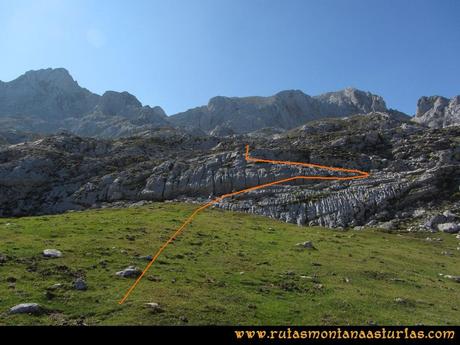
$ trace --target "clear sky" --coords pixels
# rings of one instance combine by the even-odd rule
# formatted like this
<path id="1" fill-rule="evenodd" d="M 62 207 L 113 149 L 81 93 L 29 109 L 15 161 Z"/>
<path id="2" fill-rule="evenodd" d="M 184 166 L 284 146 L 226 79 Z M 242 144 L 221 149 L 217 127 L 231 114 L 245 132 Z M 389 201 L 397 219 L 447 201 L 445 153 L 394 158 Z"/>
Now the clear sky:
<path id="1" fill-rule="evenodd" d="M 460 94 L 460 0 L 448 0 L 212 0 L 0 0 L 0 80 L 9 81 L 28 70 L 50 67 L 66 67 L 81 85 L 99 94 L 106 90 L 129 91 L 145 104 L 162 106 L 169 115 L 205 103 L 215 95 L 233 96 L 270 95 L 285 89 L 299 89 L 311 95 L 352 86 L 382 95 L 388 106 L 413 114 L 419 96 L 437 94 L 449 97 Z"/>

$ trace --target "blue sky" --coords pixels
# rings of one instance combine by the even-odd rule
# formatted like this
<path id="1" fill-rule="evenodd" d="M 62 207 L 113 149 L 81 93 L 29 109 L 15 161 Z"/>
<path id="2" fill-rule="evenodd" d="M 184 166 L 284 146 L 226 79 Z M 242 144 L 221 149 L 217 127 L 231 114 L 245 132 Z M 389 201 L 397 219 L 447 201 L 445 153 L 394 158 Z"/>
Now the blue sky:
<path id="1" fill-rule="evenodd" d="M 460 1 L 455 0 L 250 0 L 29 0 L 0 0 L 0 80 L 9 81 L 28 70 L 50 67 L 66 67 L 81 85 L 97 93 L 107 90 L 130 91 L 145 104 L 162 106 L 169 115 L 205 103 L 215 95 L 235 96 L 270 95 L 285 89 L 299 89 L 311 95 L 352 86 L 382 95 L 388 106 L 413 114 L 419 96 L 437 94 L 451 97 L 460 93 Z"/>

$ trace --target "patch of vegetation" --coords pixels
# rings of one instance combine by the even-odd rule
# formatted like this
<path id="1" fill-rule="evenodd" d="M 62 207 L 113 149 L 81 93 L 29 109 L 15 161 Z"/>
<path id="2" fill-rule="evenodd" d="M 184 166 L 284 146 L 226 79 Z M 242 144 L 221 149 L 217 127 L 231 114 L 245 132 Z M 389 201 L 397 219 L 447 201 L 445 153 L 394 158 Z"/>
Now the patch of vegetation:
<path id="1" fill-rule="evenodd" d="M 173 203 L 158 203 L 136 208 L 94 210 L 57 215 L 0 220 L 0 325 L 45 325 L 79 324 L 102 325 L 249 324 L 365 324 L 372 322 L 379 324 L 460 324 L 460 313 L 454 301 L 460 300 L 460 284 L 440 277 L 438 273 L 458 275 L 460 264 L 455 235 L 435 234 L 443 241 L 426 241 L 427 234 L 388 234 L 373 230 L 337 232 L 317 227 L 299 227 L 262 217 L 213 209 L 205 211 L 167 248 L 123 306 L 117 304 L 134 279 L 116 277 L 114 273 L 132 265 L 143 269 L 149 261 L 141 256 L 153 255 L 197 205 Z M 48 313 L 38 316 L 9 314 L 8 309 L 18 303 L 36 302 L 48 309 Z M 63 252 L 63 258 L 50 259 L 42 257 L 42 250 L 52 247 Z M 86 291 L 75 290 L 73 284 L 79 276 L 89 285 Z M 150 302 L 159 303 L 162 312 L 154 313 L 144 305 Z M 295 244 L 311 240 L 317 250 L 304 249 Z M 447 250 L 451 256 L 443 255 Z"/>

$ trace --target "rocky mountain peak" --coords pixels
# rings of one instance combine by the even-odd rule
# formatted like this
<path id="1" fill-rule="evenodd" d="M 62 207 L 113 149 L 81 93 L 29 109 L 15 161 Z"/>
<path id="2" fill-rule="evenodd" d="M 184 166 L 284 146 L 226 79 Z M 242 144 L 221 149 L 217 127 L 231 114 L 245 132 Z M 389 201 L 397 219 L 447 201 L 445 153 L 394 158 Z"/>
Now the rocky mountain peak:
<path id="1" fill-rule="evenodd" d="M 460 124 L 460 95 L 450 99 L 440 96 L 424 96 L 419 99 L 417 105 L 417 109 L 414 121 L 428 126 L 432 128 L 441 128 Z"/>
<path id="2" fill-rule="evenodd" d="M 102 96 L 93 93 L 80 86 L 65 68 L 48 68 L 34 71 L 30 71 L 12 81 L 5 83 L 0 83 L 0 126 L 4 129 L 20 129 L 24 131 L 47 133 L 54 133 L 59 129 L 65 129 L 77 134 L 85 136 L 113 137 L 134 135 L 157 126 L 164 126 L 169 124 L 166 114 L 161 108 L 143 107 L 140 101 L 133 95 L 127 92 L 106 91 Z"/>
<path id="3" fill-rule="evenodd" d="M 416 116 L 421 116 L 425 114 L 427 112 L 431 110 L 440 110 L 447 106 L 449 102 L 449 99 L 441 96 L 424 96 L 419 99 L 417 103 L 417 107 Z"/>
<path id="4" fill-rule="evenodd" d="M 337 108 L 333 111 L 340 111 L 339 108 L 347 112 L 366 113 L 379 111 L 384 112 L 388 110 L 385 101 L 381 96 L 377 95 L 351 87 L 349 87 L 342 90 L 334 92 L 330 92 L 314 97 L 327 105 L 332 109 Z"/>
<path id="5" fill-rule="evenodd" d="M 79 135 L 109 138 L 134 135 L 160 127 L 174 126 L 191 131 L 205 132 L 209 134 L 223 133 L 246 134 L 266 128 L 276 128 L 282 130 L 292 129 L 311 121 L 330 118 L 341 118 L 359 114 L 369 114 L 373 112 L 387 113 L 400 120 L 407 120 L 406 114 L 387 108 L 385 101 L 381 96 L 351 87 L 315 96 L 306 95 L 303 91 L 294 89 L 281 91 L 271 96 L 230 97 L 218 96 L 211 98 L 208 104 L 168 117 L 160 107 L 143 106 L 135 96 L 127 92 L 107 91 L 101 96 L 81 87 L 65 68 L 48 68 L 29 72 L 10 82 L 0 82 L 0 126 L 6 130 L 16 130 L 39 133 L 54 133 L 59 129 L 65 129 Z M 449 99 L 438 96 L 420 98 L 414 121 L 433 127 L 444 127 L 460 123 L 459 96 Z"/>
<path id="6" fill-rule="evenodd" d="M 291 107 L 296 105 L 300 105 L 301 108 L 310 105 L 312 101 L 312 97 L 304 93 L 303 91 L 299 90 L 286 90 L 279 92 L 272 97 L 270 98 L 273 100 L 277 100 Z"/>
<path id="7" fill-rule="evenodd" d="M 32 70 L 27 72 L 9 83 L 13 87 L 17 87 L 41 89 L 45 89 L 49 91 L 50 88 L 58 89 L 62 92 L 77 91 L 81 89 L 79 85 L 65 68 L 46 68 L 48 69 Z"/>
<path id="8" fill-rule="evenodd" d="M 212 133 L 221 132 L 224 127 L 226 132 L 231 131 L 238 134 L 247 133 L 267 127 L 290 129 L 301 125 L 306 122 L 326 117 L 340 117 L 377 111 L 386 112 L 387 108 L 385 102 L 382 97 L 367 92 L 352 88 L 335 92 L 331 92 L 317 96 L 312 97 L 299 90 L 286 90 L 269 97 L 215 97 L 210 100 L 207 106 L 191 109 L 185 112 L 171 116 L 170 120 L 176 125 L 190 128 L 197 128 Z"/>
<path id="9" fill-rule="evenodd" d="M 293 90 L 284 90 L 279 92 L 275 95 L 276 97 L 285 98 L 304 97 L 308 96 L 303 91 L 295 89 L 291 89 Z"/>
<path id="10" fill-rule="evenodd" d="M 127 92 L 106 91 L 101 97 L 97 106 L 97 109 L 103 113 L 110 116 L 117 116 L 115 115 L 125 116 L 130 113 L 131 113 L 133 109 L 142 107 L 141 102 L 133 95 Z"/>
<path id="11" fill-rule="evenodd" d="M 211 111 L 221 109 L 228 105 L 228 104 L 232 102 L 232 100 L 230 97 L 218 96 L 214 96 L 216 97 L 212 97 L 208 102 L 207 108 Z"/>
<path id="12" fill-rule="evenodd" d="M 63 119 L 69 117 L 78 117 L 88 112 L 97 102 L 98 96 L 79 86 L 66 69 L 62 68 L 53 69 L 49 68 L 40 70 L 27 72 L 21 76 L 14 80 L 0 85 L 0 117 L 15 117 L 17 116 L 38 118 L 42 120 L 53 120 Z"/>

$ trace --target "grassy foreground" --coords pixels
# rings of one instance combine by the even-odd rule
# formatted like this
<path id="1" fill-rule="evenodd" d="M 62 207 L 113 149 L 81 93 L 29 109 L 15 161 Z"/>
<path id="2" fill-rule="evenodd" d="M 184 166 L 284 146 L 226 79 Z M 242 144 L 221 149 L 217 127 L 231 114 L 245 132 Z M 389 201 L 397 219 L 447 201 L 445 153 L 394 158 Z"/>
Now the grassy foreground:
<path id="1" fill-rule="evenodd" d="M 460 284 L 440 277 L 438 273 L 458 275 L 460 263 L 455 236 L 442 234 L 429 235 L 443 241 L 426 241 L 427 234 L 390 234 L 371 230 L 339 232 L 320 228 L 303 228 L 261 217 L 212 209 L 204 211 L 164 253 L 151 269 L 125 304 L 121 306 L 117 303 L 134 280 L 115 276 L 115 272 L 132 265 L 143 269 L 148 262 L 137 256 L 152 255 L 197 205 L 166 203 L 158 203 L 136 208 L 95 210 L 52 216 L 31 217 L 16 219 L 0 219 L 0 253 L 8 258 L 0 266 L 0 325 L 32 324 L 145 325 L 212 324 L 282 324 L 297 325 L 320 324 L 460 324 L 460 312 L 456 301 L 460 301 Z M 9 307 L 26 302 L 36 302 L 53 311 L 43 316 L 9 315 Z M 64 257 L 55 259 L 43 258 L 41 252 L 48 247 L 62 250 Z M 76 276 L 84 276 L 88 284 L 88 291 L 77 291 L 72 287 Z M 165 310 L 161 313 L 152 313 L 144 305 L 149 302 L 157 302 Z M 295 243 L 312 240 L 317 250 L 300 249 Z M 57 282 L 64 285 L 50 294 L 47 289 Z"/>

